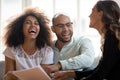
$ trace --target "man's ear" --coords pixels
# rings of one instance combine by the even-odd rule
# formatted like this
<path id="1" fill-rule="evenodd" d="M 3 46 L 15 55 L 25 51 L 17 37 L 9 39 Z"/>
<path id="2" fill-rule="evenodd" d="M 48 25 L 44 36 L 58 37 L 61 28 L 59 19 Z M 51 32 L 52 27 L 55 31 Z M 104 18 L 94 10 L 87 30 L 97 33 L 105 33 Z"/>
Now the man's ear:
<path id="1" fill-rule="evenodd" d="M 51 29 L 54 33 L 55 31 L 54 26 L 51 26 Z"/>

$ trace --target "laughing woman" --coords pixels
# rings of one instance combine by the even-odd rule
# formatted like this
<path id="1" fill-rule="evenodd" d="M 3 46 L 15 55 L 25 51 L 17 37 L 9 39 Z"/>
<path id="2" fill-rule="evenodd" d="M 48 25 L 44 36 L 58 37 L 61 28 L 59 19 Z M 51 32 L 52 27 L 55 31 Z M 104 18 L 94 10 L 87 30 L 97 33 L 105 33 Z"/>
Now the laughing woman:
<path id="1" fill-rule="evenodd" d="M 6 48 L 4 52 L 3 53 L 5 56 L 5 75 L 6 73 L 5 79 L 8 80 L 12 80 L 17 79 L 12 75 L 12 71 L 21 70 L 35 67 L 36 66 L 53 64 L 53 51 L 51 47 L 50 47 L 52 39 L 50 27 L 48 26 L 49 22 L 49 20 L 42 11 L 42 10 L 37 9 L 39 8 L 28 7 L 18 16 L 9 23 L 6 27 L 6 33 L 4 37 L 5 42 L 6 46 Z M 7 74 L 8 73 L 10 74 Z"/>

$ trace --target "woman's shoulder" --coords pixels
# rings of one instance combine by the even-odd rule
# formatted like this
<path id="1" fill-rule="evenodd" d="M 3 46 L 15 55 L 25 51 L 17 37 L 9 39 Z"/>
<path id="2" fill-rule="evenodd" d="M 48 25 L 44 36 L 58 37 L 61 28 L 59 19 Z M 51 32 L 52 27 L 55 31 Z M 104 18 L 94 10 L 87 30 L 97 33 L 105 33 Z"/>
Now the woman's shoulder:
<path id="1" fill-rule="evenodd" d="M 18 51 L 20 51 L 18 47 L 6 47 L 6 48 L 3 53 L 4 55 L 12 59 L 15 59 L 15 55 L 19 54 L 18 53 Z"/>
<path id="2" fill-rule="evenodd" d="M 53 51 L 52 47 L 48 45 L 46 45 L 39 50 L 43 51 Z"/>
<path id="3" fill-rule="evenodd" d="M 20 47 L 18 46 L 16 47 L 6 47 L 6 50 L 5 48 L 4 53 L 8 52 L 15 53 L 20 50 Z"/>

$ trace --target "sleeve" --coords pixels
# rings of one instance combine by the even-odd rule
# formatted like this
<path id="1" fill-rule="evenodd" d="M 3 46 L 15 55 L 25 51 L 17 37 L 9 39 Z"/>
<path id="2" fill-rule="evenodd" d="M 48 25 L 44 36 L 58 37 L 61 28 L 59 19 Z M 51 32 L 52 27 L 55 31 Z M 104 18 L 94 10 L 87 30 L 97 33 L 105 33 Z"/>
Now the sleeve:
<path id="1" fill-rule="evenodd" d="M 77 41 L 79 42 L 76 44 L 78 44 L 77 48 L 79 48 L 78 52 L 79 50 L 79 55 L 75 56 L 65 60 L 61 60 L 60 62 L 62 66 L 63 71 L 64 70 L 71 69 L 81 69 L 89 67 L 93 64 L 94 60 L 95 53 L 94 50 L 91 40 L 90 40 L 87 38 L 79 38 L 81 39 Z"/>
<path id="2" fill-rule="evenodd" d="M 14 55 L 15 51 L 14 53 L 14 48 L 12 47 L 8 47 L 4 50 L 3 54 L 7 57 L 14 60 L 15 59 Z"/>
<path id="3" fill-rule="evenodd" d="M 53 64 L 53 55 L 54 57 L 53 49 L 51 47 L 47 46 L 46 47 L 44 53 L 44 57 L 42 61 L 42 64 Z"/>
<path id="4" fill-rule="evenodd" d="M 88 71 L 75 71 L 76 76 L 77 78 L 76 79 L 78 80 L 82 78 L 91 74 L 94 70 L 90 70 Z"/>

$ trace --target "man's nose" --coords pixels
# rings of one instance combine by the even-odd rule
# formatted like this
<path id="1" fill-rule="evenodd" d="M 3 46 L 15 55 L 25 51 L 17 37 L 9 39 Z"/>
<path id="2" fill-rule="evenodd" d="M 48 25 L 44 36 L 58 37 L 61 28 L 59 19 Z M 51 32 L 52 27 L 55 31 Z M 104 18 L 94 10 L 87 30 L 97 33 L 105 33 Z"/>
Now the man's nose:
<path id="1" fill-rule="evenodd" d="M 63 29 L 66 30 L 68 30 L 68 26 L 64 24 L 64 25 Z"/>

